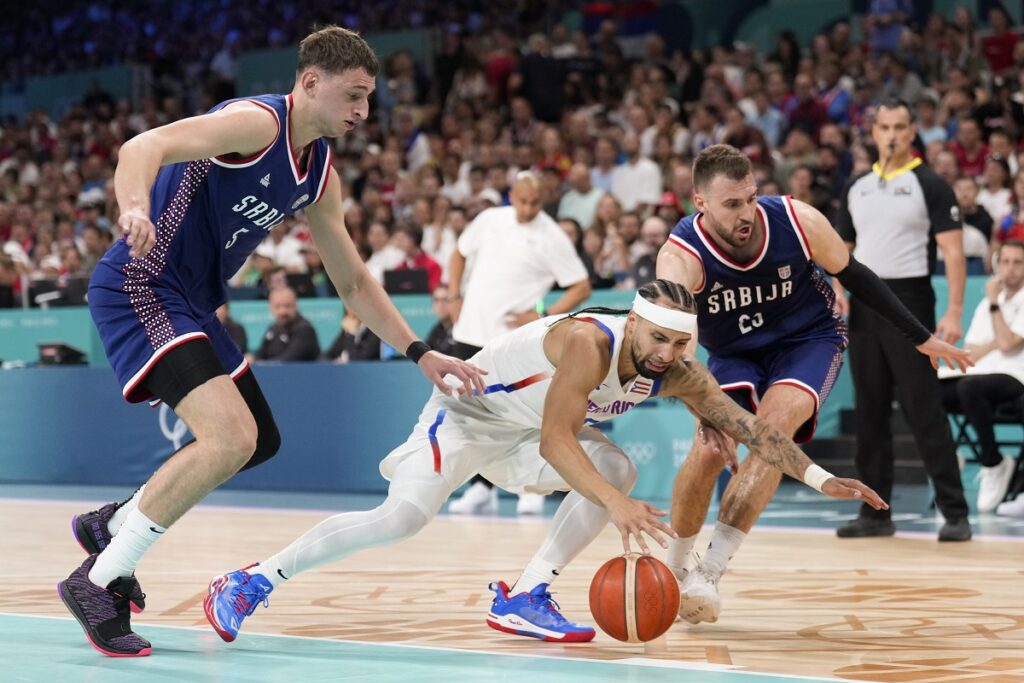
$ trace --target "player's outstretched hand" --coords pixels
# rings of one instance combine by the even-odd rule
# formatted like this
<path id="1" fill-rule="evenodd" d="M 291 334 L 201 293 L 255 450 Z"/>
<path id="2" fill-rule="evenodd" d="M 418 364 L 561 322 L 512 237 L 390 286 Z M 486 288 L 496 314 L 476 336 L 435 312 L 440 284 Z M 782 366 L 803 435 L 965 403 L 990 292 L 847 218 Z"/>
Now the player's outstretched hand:
<path id="1" fill-rule="evenodd" d="M 668 548 L 666 537 L 676 538 L 677 535 L 670 526 L 660 519 L 668 515 L 666 511 L 660 510 L 644 502 L 623 495 L 614 502 L 606 506 L 610 514 L 611 520 L 620 532 L 625 553 L 631 552 L 630 541 L 631 536 L 635 538 L 643 554 L 650 554 L 649 548 L 642 534 L 647 534 L 664 548 Z"/>
<path id="2" fill-rule="evenodd" d="M 739 465 L 736 446 L 733 440 L 720 432 L 713 426 L 698 421 L 698 436 L 702 445 L 709 447 L 715 455 L 721 457 L 731 473 L 736 474 Z"/>
<path id="3" fill-rule="evenodd" d="M 459 393 L 471 394 L 475 391 L 482 394 L 486 386 L 482 377 L 488 372 L 468 362 L 434 351 L 429 351 L 420 358 L 418 365 L 426 377 L 439 389 L 448 396 L 453 396 Z M 457 378 L 464 385 L 457 391 L 444 382 L 444 377 L 449 374 Z"/>
<path id="4" fill-rule="evenodd" d="M 122 213 L 119 218 L 118 223 L 122 231 L 122 235 L 130 249 L 130 256 L 134 258 L 144 258 L 155 244 L 155 228 L 145 212 L 133 208 Z"/>
<path id="5" fill-rule="evenodd" d="M 968 350 L 956 347 L 932 335 L 926 342 L 916 347 L 919 352 L 929 357 L 933 367 L 938 369 L 942 360 L 951 368 L 958 368 L 965 373 L 968 367 L 975 365 Z"/>
<path id="6" fill-rule="evenodd" d="M 857 499 L 869 505 L 876 510 L 888 510 L 889 506 L 875 491 L 860 481 L 855 479 L 832 477 L 822 485 L 822 492 L 831 497 L 841 499 Z"/>

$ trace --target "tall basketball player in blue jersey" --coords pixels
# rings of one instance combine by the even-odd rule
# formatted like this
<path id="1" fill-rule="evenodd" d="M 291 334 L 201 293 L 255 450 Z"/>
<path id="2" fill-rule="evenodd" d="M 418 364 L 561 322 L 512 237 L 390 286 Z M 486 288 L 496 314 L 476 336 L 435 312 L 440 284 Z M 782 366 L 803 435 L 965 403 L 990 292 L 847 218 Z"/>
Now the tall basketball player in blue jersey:
<path id="1" fill-rule="evenodd" d="M 372 50 L 358 34 L 332 25 L 312 33 L 300 43 L 295 87 L 288 95 L 266 95 L 221 103 L 208 113 L 145 132 L 122 146 L 114 179 L 123 236 L 99 262 L 90 282 L 88 303 L 107 353 L 128 402 L 158 399 L 172 407 L 196 438 L 178 451 L 127 501 L 76 517 L 72 529 L 89 556 L 59 587 L 60 596 L 97 650 L 112 657 L 148 656 L 152 646 L 131 631 L 129 610 L 141 611 L 145 601 L 133 571 L 144 553 L 180 516 L 226 479 L 273 456 L 281 443 L 270 409 L 243 356 L 214 315 L 226 298 L 225 284 L 275 225 L 298 210 L 304 211 L 329 274 L 344 302 L 381 338 L 416 361 L 425 375 L 443 391 L 451 392 L 441 378 L 452 373 L 469 389 L 484 387 L 480 372 L 470 364 L 433 352 L 415 336 L 379 284 L 369 275 L 343 224 L 341 185 L 331 166 L 329 137 L 342 136 L 366 118 L 379 64 Z"/>
<path id="2" fill-rule="evenodd" d="M 875 274 L 856 261 L 827 219 L 814 208 L 791 197 L 759 196 L 749 159 L 730 145 L 714 145 L 700 152 L 693 164 L 695 214 L 681 219 L 658 255 L 657 277 L 680 282 L 694 293 L 698 306 L 698 339 L 709 353 L 708 368 L 721 386 L 741 407 L 770 422 L 799 443 L 812 439 L 818 412 L 838 376 L 847 342 L 846 324 L 834 310 L 835 294 L 825 272 L 836 275 L 842 284 L 908 336 L 922 354 L 965 370 L 971 362 L 967 353 L 934 337 L 900 302 Z M 673 492 L 672 525 L 679 538 L 672 541 L 667 562 L 682 582 L 681 616 L 691 623 L 717 620 L 721 605 L 717 584 L 727 564 L 773 495 L 781 479 L 780 473 L 757 458 L 747 458 L 724 492 L 717 524 L 704 560 L 691 569 L 687 563 L 708 508 L 723 459 L 714 451 L 733 447 L 708 425 L 698 424 L 699 437 L 677 476 Z"/>

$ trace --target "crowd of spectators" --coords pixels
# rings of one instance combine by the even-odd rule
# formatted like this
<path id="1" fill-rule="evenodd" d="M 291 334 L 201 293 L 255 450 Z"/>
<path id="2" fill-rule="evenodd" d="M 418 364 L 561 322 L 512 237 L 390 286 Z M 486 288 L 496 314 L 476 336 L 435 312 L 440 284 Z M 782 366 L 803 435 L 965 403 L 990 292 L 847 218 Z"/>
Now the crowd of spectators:
<path id="1" fill-rule="evenodd" d="M 220 91 L 231 92 L 237 50 L 292 45 L 313 20 L 331 20 L 369 30 L 413 26 L 440 26 L 440 43 L 429 69 L 404 50 L 385 56 L 369 120 L 335 144 L 335 166 L 343 185 L 346 226 L 377 279 L 402 268 L 426 270 L 429 290 L 445 282 L 456 239 L 484 208 L 507 204 L 511 179 L 528 169 L 540 177 L 542 209 L 561 223 L 587 267 L 592 287 L 633 287 L 652 275 L 654 256 L 678 218 L 692 211 L 690 161 L 702 148 L 720 141 L 736 145 L 752 158 L 761 193 L 790 193 L 832 216 L 848 178 L 870 168 L 874 158 L 868 133 L 875 103 L 890 95 L 907 99 L 918 115 L 921 156 L 955 187 L 967 225 L 964 242 L 973 272 L 991 272 L 990 253 L 1003 240 L 1024 236 L 1024 46 L 998 6 L 989 10 L 983 24 L 965 7 L 915 23 L 908 12 L 878 10 L 911 3 L 872 3 L 857 41 L 848 22 L 838 22 L 803 46 L 786 30 L 768 55 L 741 44 L 689 51 L 675 49 L 656 33 L 626 38 L 612 18 L 590 33 L 569 30 L 555 20 L 569 4 L 516 3 L 516 23 L 487 3 L 455 3 L 448 10 L 422 0 L 395 0 L 368 5 L 340 0 L 325 13 L 295 3 L 173 3 L 147 21 L 128 5 L 98 2 L 52 17 L 22 8 L 18 32 L 0 31 L 0 49 L 8 76 L 24 76 L 31 63 L 45 71 L 135 59 L 177 62 L 163 83 L 187 82 L 181 64 L 197 63 L 198 74 L 216 73 L 217 84 L 196 97 L 183 86 L 162 88 L 156 96 L 116 101 L 97 86 L 58 121 L 39 110 L 18 121 L 4 121 L 0 136 L 0 304 L 14 303 L 35 283 L 83 279 L 117 234 L 112 178 L 121 142 L 154 126 L 206 110 Z M 301 214 L 279 225 L 230 283 L 244 292 L 267 292 L 271 274 L 308 275 L 305 294 L 326 294 L 330 286 Z M 40 46 L 90 29 L 96 40 L 67 42 L 81 48 L 36 59 Z M 548 26 L 544 32 L 514 34 L 507 26 Z M 153 40 L 150 21 L 175 28 Z"/>

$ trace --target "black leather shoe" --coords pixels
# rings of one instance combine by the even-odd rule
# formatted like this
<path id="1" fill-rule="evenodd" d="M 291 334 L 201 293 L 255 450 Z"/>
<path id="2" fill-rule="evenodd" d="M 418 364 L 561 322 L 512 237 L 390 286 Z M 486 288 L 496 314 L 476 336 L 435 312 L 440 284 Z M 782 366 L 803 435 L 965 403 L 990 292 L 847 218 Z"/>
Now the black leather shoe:
<path id="1" fill-rule="evenodd" d="M 947 520 L 939 531 L 938 538 L 939 542 L 961 542 L 970 540 L 972 537 L 972 532 L 967 518 L 960 518 Z"/>
<path id="2" fill-rule="evenodd" d="M 874 519 L 862 517 L 858 517 L 835 530 L 839 538 L 851 538 L 880 537 L 893 536 L 895 532 L 895 526 L 891 519 Z"/>

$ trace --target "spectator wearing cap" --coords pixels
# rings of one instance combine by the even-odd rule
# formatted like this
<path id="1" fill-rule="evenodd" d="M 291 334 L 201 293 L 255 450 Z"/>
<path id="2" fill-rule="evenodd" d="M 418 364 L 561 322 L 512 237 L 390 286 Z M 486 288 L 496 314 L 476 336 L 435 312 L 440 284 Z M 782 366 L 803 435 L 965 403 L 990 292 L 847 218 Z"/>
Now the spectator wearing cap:
<path id="1" fill-rule="evenodd" d="M 392 244 L 403 253 L 403 260 L 395 266 L 392 270 L 404 270 L 419 269 L 427 271 L 427 281 L 428 291 L 432 291 L 441 284 L 442 269 L 439 264 L 421 249 L 423 233 L 422 229 L 413 223 L 405 222 L 399 222 L 393 230 Z"/>
<path id="2" fill-rule="evenodd" d="M 584 163 L 576 163 L 570 168 L 568 176 L 568 184 L 570 188 L 562 197 L 559 203 L 557 214 L 558 219 L 569 218 L 575 221 L 579 225 L 590 225 L 593 221 L 597 206 L 604 192 L 592 185 L 590 170 Z"/>

